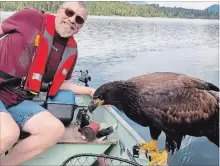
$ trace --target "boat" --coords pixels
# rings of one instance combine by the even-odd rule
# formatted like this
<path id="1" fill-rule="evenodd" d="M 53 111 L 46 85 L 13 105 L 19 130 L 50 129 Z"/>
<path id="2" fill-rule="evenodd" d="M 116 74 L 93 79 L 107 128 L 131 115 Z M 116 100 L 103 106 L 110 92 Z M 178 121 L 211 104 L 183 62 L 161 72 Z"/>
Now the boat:
<path id="1" fill-rule="evenodd" d="M 127 163 L 118 165 L 148 165 L 149 161 L 146 156 L 141 158 L 138 152 L 137 146 L 140 142 L 144 141 L 138 133 L 119 115 L 114 107 L 110 105 L 100 106 L 95 109 L 92 113 L 88 110 L 88 106 L 92 98 L 86 95 L 76 95 L 71 91 L 66 90 L 62 90 L 53 98 L 47 98 L 46 106 L 48 110 L 52 112 L 56 116 L 64 123 L 66 129 L 63 137 L 58 143 L 51 147 L 41 154 L 30 160 L 19 165 L 24 166 L 37 166 L 54 165 L 93 165 L 97 162 L 103 166 L 108 166 L 105 164 L 103 164 L 104 159 L 113 162 L 117 161 L 121 163 Z M 104 136 L 100 138 L 93 138 L 93 140 L 86 140 L 81 129 L 79 121 L 80 117 L 85 112 L 91 123 L 95 122 L 102 126 L 103 129 L 105 129 L 112 126 L 113 132 L 108 135 Z M 40 96 L 35 101 L 45 107 L 45 100 Z M 71 117 L 71 122 L 69 119 L 65 119 L 64 114 Z M 25 138 L 21 136 L 18 142 Z M 92 159 L 93 162 L 85 164 Z M 75 158 L 78 162 L 72 162 Z M 87 84 L 85 85 L 88 86 L 87 81 L 83 81 Z M 107 164 L 110 165 L 115 165 L 113 164 Z M 83 127 L 88 127 L 88 125 Z"/>
<path id="2" fill-rule="evenodd" d="M 105 139 L 102 140 L 96 139 L 90 142 L 83 139 L 81 134 L 78 130 L 79 126 L 77 123 L 77 116 L 80 110 L 87 109 L 89 102 L 90 104 L 91 98 L 86 95 L 75 95 L 76 103 L 77 107 L 74 113 L 74 117 L 70 125 L 66 126 L 66 130 L 63 139 L 58 142 L 57 144 L 50 148 L 45 152 L 39 155 L 31 160 L 21 164 L 22 166 L 26 166 L 45 165 L 62 165 L 64 161 L 71 157 L 75 155 L 81 155 L 81 159 L 87 152 L 88 156 L 93 154 L 100 155 L 104 154 L 108 156 L 115 157 L 128 160 L 134 163 L 142 165 L 148 165 L 148 160 L 142 160 L 133 156 L 133 147 L 143 140 L 125 121 L 116 111 L 112 106 L 100 106 L 92 113 L 88 113 L 90 120 L 104 124 L 108 126 L 118 125 L 114 130 L 114 132 Z"/>

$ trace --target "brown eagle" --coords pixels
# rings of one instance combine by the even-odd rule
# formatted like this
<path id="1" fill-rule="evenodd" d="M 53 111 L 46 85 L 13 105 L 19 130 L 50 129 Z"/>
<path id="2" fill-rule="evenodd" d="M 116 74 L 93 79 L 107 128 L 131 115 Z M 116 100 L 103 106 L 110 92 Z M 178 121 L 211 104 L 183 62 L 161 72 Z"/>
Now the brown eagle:
<path id="1" fill-rule="evenodd" d="M 145 127 L 149 127 L 152 140 L 150 143 L 141 143 L 140 148 L 155 152 L 151 154 L 150 165 L 155 163 L 160 164 L 167 161 L 168 153 L 170 151 L 172 155 L 175 150 L 179 150 L 183 137 L 187 135 L 197 137 L 204 136 L 218 147 L 219 145 L 219 88 L 211 83 L 192 77 L 186 75 L 168 72 L 158 72 L 132 78 L 128 80 L 116 81 L 103 84 L 95 91 L 93 99 L 93 104 L 90 105 L 90 109 L 94 110 L 99 105 L 113 105 L 126 114 L 133 121 Z M 165 149 L 161 154 L 158 150 L 156 142 L 162 131 L 166 134 Z"/>

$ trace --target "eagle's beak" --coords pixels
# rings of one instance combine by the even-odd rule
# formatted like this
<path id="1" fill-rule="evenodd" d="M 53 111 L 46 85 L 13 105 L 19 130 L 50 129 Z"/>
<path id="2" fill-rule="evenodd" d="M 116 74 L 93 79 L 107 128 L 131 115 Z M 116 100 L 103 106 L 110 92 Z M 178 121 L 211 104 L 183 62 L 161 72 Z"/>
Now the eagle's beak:
<path id="1" fill-rule="evenodd" d="M 97 99 L 93 101 L 95 102 L 94 103 L 98 105 L 103 105 L 104 104 L 104 100 Z"/>
<path id="2" fill-rule="evenodd" d="M 104 100 L 96 99 L 95 99 L 91 101 L 88 107 L 89 111 L 92 113 L 99 105 L 103 105 L 104 104 Z"/>

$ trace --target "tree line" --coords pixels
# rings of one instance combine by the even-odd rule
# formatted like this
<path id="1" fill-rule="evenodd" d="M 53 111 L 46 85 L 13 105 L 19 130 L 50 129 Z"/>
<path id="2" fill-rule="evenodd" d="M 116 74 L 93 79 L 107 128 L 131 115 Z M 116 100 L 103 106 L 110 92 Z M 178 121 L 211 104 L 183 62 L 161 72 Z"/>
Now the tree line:
<path id="1" fill-rule="evenodd" d="M 146 5 L 130 4 L 126 2 L 114 1 L 85 1 L 89 11 L 89 15 L 115 16 L 119 16 L 142 17 L 158 17 L 181 18 L 193 18 L 218 19 L 218 13 L 213 13 L 209 12 L 206 10 L 199 10 L 179 8 L 159 7 L 159 5 L 157 4 Z M 21 10 L 21 9 L 30 7 L 38 10 L 45 11 L 53 13 L 56 13 L 58 9 L 63 2 L 64 1 L 43 1 L 4 1 L 6 2 L 1 1 L 0 4 L 0 10 L 3 11 L 16 11 Z"/>

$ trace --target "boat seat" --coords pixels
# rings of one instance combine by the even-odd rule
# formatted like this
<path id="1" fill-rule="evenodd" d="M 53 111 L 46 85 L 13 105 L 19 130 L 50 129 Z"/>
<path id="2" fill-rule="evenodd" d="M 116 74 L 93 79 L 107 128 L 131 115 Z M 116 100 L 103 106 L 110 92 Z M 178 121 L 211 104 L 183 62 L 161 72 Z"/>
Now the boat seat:
<path id="1" fill-rule="evenodd" d="M 71 125 L 64 127 L 66 128 L 63 138 L 57 143 L 60 144 L 116 144 L 119 142 L 116 140 L 105 140 L 99 141 L 101 140 L 97 139 L 91 142 L 88 142 L 82 139 L 81 137 L 81 133 L 79 132 L 78 131 L 78 126 L 73 124 L 69 124 Z M 25 138 L 29 136 L 31 134 L 24 132 L 22 132 L 18 141 L 18 142 Z"/>

